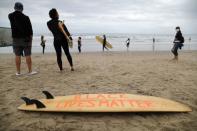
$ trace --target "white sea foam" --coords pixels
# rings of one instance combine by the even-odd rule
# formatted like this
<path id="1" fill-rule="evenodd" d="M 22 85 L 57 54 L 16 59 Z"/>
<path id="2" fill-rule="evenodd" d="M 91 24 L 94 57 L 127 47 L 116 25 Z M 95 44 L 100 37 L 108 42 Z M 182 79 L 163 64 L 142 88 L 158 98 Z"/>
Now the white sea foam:
<path id="1" fill-rule="evenodd" d="M 143 34 L 106 34 L 107 38 L 107 41 L 111 43 L 113 45 L 113 49 L 110 50 L 113 51 L 126 51 L 126 42 L 127 38 L 131 38 L 131 41 L 129 49 L 131 51 L 152 51 L 153 49 L 153 38 L 157 39 L 156 40 L 155 45 L 155 50 L 158 51 L 170 51 L 173 45 L 173 43 L 174 35 L 163 35 Z M 102 45 L 96 41 L 95 36 L 98 35 L 102 36 L 102 34 L 89 34 L 86 33 L 82 34 L 73 34 L 73 39 L 74 45 L 72 49 L 69 50 L 72 52 L 77 52 L 77 40 L 80 35 L 82 38 L 82 52 L 95 52 L 102 51 Z M 192 34 L 194 35 L 184 35 L 185 39 L 183 50 L 197 50 L 197 35 Z M 40 45 L 40 36 L 34 36 L 33 41 L 32 47 L 32 51 L 33 53 L 37 53 L 42 52 L 42 49 Z M 45 36 L 46 42 L 46 52 L 55 52 L 53 45 L 53 37 L 51 36 Z M 1 48 L 0 49 L 0 53 L 12 53 L 12 47 L 3 47 Z M 189 43 L 189 41 L 190 36 L 191 37 L 191 41 Z"/>

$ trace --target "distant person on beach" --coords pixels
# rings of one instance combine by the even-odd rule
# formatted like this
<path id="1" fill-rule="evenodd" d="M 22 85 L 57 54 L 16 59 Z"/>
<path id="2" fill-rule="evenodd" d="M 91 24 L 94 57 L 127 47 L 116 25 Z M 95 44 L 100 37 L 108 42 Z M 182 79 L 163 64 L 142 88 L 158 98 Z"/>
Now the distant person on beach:
<path id="1" fill-rule="evenodd" d="M 128 51 L 130 43 L 130 39 L 129 37 L 126 41 L 126 43 L 127 51 Z"/>
<path id="2" fill-rule="evenodd" d="M 156 41 L 154 37 L 153 39 L 153 51 L 155 51 L 155 41 Z"/>
<path id="3" fill-rule="evenodd" d="M 172 49 L 173 50 L 171 50 L 174 55 L 173 61 L 174 60 L 178 60 L 178 49 L 182 49 L 184 41 L 184 37 L 183 37 L 181 32 L 180 27 L 176 27 L 175 30 L 176 28 L 176 33 L 175 38 L 173 44 L 174 42 L 174 45 Z"/>
<path id="4" fill-rule="evenodd" d="M 57 58 L 57 62 L 60 70 L 61 71 L 63 70 L 62 61 L 61 56 L 62 58 L 62 52 L 61 48 L 63 48 L 64 51 L 66 56 L 67 56 L 68 61 L 71 67 L 71 71 L 74 71 L 73 65 L 72 58 L 69 51 L 69 47 L 68 43 L 72 41 L 72 38 L 67 28 L 62 21 L 59 20 L 59 15 L 56 9 L 55 10 L 54 8 L 49 11 L 49 15 L 51 19 L 51 20 L 47 22 L 47 25 L 49 29 L 52 33 L 54 37 L 54 45 L 56 53 Z"/>
<path id="5" fill-rule="evenodd" d="M 189 37 L 189 42 L 191 42 L 191 37 Z"/>
<path id="6" fill-rule="evenodd" d="M 19 2 L 16 2 L 14 7 L 15 11 L 14 12 L 9 14 L 8 17 L 10 21 L 12 33 L 13 43 L 13 48 L 15 55 L 16 68 L 17 70 L 16 76 L 17 76 L 21 75 L 20 67 L 21 63 L 21 56 L 23 53 L 23 51 L 26 58 L 26 62 L 28 67 L 28 74 L 30 75 L 37 74 L 37 72 L 36 71 L 32 71 L 32 63 L 31 54 L 32 40 L 33 32 L 31 23 L 29 17 L 23 14 L 23 4 Z"/>
<path id="7" fill-rule="evenodd" d="M 106 35 L 103 35 L 103 52 L 105 47 L 106 49 Z"/>
<path id="8" fill-rule="evenodd" d="M 155 43 L 155 38 L 153 38 L 153 43 Z"/>
<path id="9" fill-rule="evenodd" d="M 81 45 L 82 47 L 81 42 L 81 37 L 78 37 L 78 49 L 80 54 L 81 52 Z"/>
<path id="10" fill-rule="evenodd" d="M 42 34 L 41 39 L 41 45 L 43 49 L 43 53 L 44 55 L 45 47 L 46 40 L 44 40 L 44 36 Z"/>

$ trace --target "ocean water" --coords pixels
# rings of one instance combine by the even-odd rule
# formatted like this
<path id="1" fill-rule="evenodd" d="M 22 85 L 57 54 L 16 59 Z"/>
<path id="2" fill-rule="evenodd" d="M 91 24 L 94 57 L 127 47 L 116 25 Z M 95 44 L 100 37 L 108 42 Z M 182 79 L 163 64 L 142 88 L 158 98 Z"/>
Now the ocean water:
<path id="1" fill-rule="evenodd" d="M 155 51 L 170 51 L 173 46 L 174 35 L 172 34 L 166 35 L 162 35 L 142 34 L 106 34 L 107 40 L 108 42 L 112 44 L 113 48 L 109 50 L 112 51 L 127 51 L 126 45 L 126 41 L 129 37 L 131 39 L 130 44 L 129 51 L 153 51 L 153 48 L 154 48 Z M 98 35 L 102 36 L 102 34 L 89 34 L 83 33 L 85 34 L 74 34 L 73 37 L 73 48 L 69 48 L 71 52 L 78 52 L 77 41 L 78 37 L 81 36 L 82 38 L 82 52 L 98 52 L 102 51 L 102 45 L 96 41 L 95 36 Z M 185 39 L 185 41 L 184 46 L 182 50 L 197 50 L 197 35 L 193 34 L 189 35 L 183 34 Z M 33 39 L 32 48 L 32 52 L 35 53 L 40 53 L 42 52 L 42 48 L 40 45 L 40 36 L 34 36 Z M 46 43 L 45 52 L 51 53 L 55 52 L 53 44 L 53 37 L 49 35 L 45 37 Z M 13 53 L 13 50 L 11 46 L 7 47 L 0 47 L 0 53 Z M 156 41 L 153 47 L 153 37 L 154 37 Z M 189 38 L 191 38 L 191 41 L 189 41 Z"/>

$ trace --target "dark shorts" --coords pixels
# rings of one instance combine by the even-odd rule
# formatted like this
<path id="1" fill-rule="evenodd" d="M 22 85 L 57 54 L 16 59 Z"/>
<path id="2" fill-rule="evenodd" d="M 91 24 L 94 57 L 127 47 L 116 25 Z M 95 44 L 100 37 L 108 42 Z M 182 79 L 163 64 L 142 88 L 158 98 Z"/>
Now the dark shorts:
<path id="1" fill-rule="evenodd" d="M 29 40 L 21 38 L 19 39 L 13 39 L 13 50 L 16 56 L 20 56 L 23 55 L 23 52 L 25 56 L 30 56 L 31 54 L 32 40 Z"/>

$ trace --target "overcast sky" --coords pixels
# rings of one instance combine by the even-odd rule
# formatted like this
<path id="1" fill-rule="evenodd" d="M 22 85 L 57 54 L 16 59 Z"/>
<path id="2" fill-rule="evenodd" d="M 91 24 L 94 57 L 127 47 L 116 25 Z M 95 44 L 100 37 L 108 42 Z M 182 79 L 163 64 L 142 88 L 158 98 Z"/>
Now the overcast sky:
<path id="1" fill-rule="evenodd" d="M 71 33 L 133 33 L 170 34 L 174 33 L 175 26 L 181 26 L 183 32 L 190 34 L 194 33 L 197 34 L 197 0 L 17 0 L 23 3 L 24 7 L 24 14 L 29 16 L 33 26 L 34 33 L 47 33 L 49 32 L 47 28 L 46 23 L 49 19 L 48 13 L 51 8 L 56 8 L 59 12 L 60 16 L 60 20 L 64 20 L 67 26 Z M 11 27 L 8 19 L 8 14 L 14 11 L 13 7 L 16 0 L 0 0 L 0 27 Z"/>

